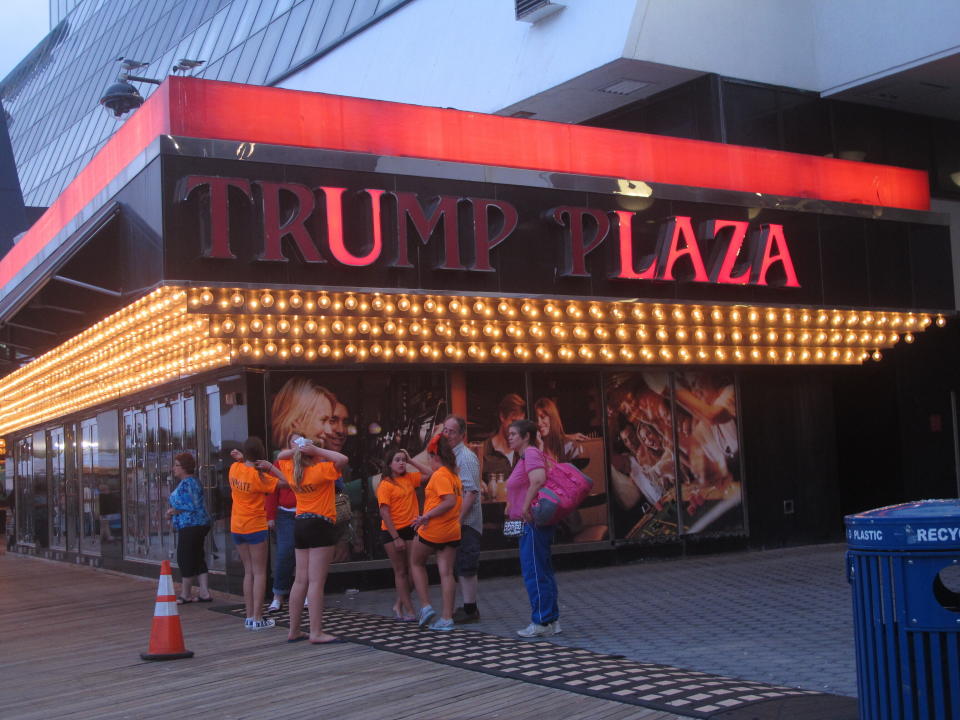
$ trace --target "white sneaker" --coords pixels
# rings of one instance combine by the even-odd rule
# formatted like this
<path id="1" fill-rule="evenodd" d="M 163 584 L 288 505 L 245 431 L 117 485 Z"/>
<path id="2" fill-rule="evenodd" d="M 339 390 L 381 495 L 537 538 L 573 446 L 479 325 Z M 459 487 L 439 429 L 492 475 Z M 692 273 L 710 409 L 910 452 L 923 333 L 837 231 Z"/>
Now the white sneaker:
<path id="1" fill-rule="evenodd" d="M 517 635 L 524 638 L 543 637 L 548 637 L 555 634 L 554 626 L 552 623 L 543 625 L 535 623 L 531 623 L 525 628 L 517 631 Z"/>
<path id="2" fill-rule="evenodd" d="M 553 628 L 553 635 L 556 635 L 561 634 L 561 627 L 558 619 L 552 623 L 551 624 Z"/>
<path id="3" fill-rule="evenodd" d="M 445 631 L 452 631 L 455 627 L 454 621 L 451 619 L 445 619 L 441 618 L 432 623 L 429 627 L 430 630 Z"/>
<path id="4" fill-rule="evenodd" d="M 266 618 L 259 621 L 251 621 L 251 624 L 247 625 L 247 630 L 257 631 L 269 629 L 275 627 L 275 621 L 272 619 Z"/>
<path id="5" fill-rule="evenodd" d="M 267 612 L 279 612 L 281 608 L 281 601 L 275 598 L 268 607 Z"/>
<path id="6" fill-rule="evenodd" d="M 435 610 L 429 605 L 421 607 L 420 612 L 419 610 L 417 621 L 419 626 L 424 628 L 436 614 Z"/>

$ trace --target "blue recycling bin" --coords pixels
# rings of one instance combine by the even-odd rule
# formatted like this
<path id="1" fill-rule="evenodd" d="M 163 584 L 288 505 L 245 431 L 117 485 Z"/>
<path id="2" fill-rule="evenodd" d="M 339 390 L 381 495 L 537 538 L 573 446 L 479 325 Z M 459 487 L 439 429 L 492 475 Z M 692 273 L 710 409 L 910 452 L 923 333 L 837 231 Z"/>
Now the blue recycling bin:
<path id="1" fill-rule="evenodd" d="M 848 546 L 847 571 L 852 590 L 857 663 L 859 706 L 862 720 L 939 720 L 960 718 L 960 595 L 957 591 L 960 574 L 960 499 L 919 501 L 862 512 L 845 517 Z"/>

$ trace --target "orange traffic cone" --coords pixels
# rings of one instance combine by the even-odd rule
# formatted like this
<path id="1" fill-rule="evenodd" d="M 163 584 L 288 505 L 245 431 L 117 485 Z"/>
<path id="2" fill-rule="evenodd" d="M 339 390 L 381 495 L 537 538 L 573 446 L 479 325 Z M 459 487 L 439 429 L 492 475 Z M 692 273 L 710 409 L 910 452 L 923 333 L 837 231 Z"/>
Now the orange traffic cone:
<path id="1" fill-rule="evenodd" d="M 169 560 L 163 560 L 161 567 L 161 572 L 148 652 L 140 654 L 142 659 L 156 661 L 192 658 L 194 653 L 185 649 L 174 589 L 170 564 Z"/>

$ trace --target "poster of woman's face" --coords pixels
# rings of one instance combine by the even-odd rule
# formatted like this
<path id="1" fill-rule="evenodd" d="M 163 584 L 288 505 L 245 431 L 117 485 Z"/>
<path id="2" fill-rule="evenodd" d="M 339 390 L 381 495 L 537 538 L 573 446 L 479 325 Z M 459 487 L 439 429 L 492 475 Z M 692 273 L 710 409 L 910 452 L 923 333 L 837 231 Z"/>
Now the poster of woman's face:
<path id="1" fill-rule="evenodd" d="M 388 447 L 402 447 L 414 455 L 420 453 L 447 413 L 444 375 L 440 373 L 317 372 L 313 373 L 271 373 L 271 417 L 270 434 L 274 451 L 286 447 L 291 433 L 298 432 L 324 447 L 347 455 L 350 461 L 343 473 L 343 488 L 349 498 L 351 509 L 351 521 L 348 534 L 337 546 L 334 560 L 338 562 L 384 556 L 382 548 L 374 540 L 380 523 L 373 486 L 381 471 L 380 462 Z"/>
<path id="2" fill-rule="evenodd" d="M 610 453 L 610 481 L 615 538 L 635 540 L 651 540 L 668 538 L 677 534 L 677 476 L 670 375 L 663 371 L 620 373 L 609 376 L 606 386 L 606 405 L 607 431 Z"/>
<path id="3" fill-rule="evenodd" d="M 736 389 L 733 376 L 725 373 L 683 372 L 675 375 L 675 395 L 681 479 L 680 488 L 680 507 L 683 532 L 692 534 L 707 531 L 729 532 L 744 530 L 744 521 Z"/>

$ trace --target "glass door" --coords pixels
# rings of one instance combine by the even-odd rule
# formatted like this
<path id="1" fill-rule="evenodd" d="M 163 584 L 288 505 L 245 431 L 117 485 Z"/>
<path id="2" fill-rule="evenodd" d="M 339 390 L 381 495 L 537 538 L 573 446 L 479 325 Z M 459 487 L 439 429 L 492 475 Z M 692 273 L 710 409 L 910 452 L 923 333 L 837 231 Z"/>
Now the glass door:
<path id="1" fill-rule="evenodd" d="M 124 470 L 125 556 L 131 559 L 142 559 L 156 561 L 176 558 L 176 534 L 166 513 L 169 506 L 169 497 L 175 486 L 172 470 L 174 456 L 180 452 L 190 452 L 196 455 L 196 414 L 192 393 L 185 392 L 148 403 L 140 407 L 127 409 L 124 413 L 125 438 L 124 443 Z"/>
<path id="2" fill-rule="evenodd" d="M 35 544 L 35 528 L 33 482 L 32 445 L 32 437 L 28 435 L 18 440 L 15 446 L 16 515 L 15 522 L 18 542 L 30 545 Z"/>
<path id="3" fill-rule="evenodd" d="M 50 430 L 47 437 L 49 466 L 49 496 L 50 500 L 49 539 L 49 547 L 66 550 L 67 507 L 65 479 L 65 440 L 63 427 L 58 427 Z"/>
<path id="4" fill-rule="evenodd" d="M 101 550 L 100 484 L 97 477 L 99 462 L 99 430 L 97 418 L 90 418 L 80 422 L 79 431 L 77 474 L 79 481 L 79 543 L 81 553 L 99 555 Z"/>

